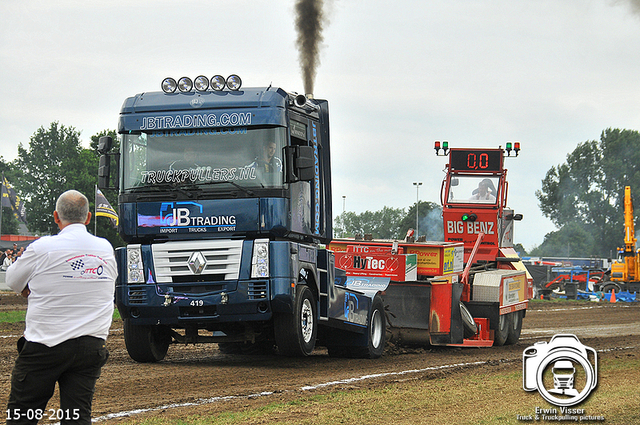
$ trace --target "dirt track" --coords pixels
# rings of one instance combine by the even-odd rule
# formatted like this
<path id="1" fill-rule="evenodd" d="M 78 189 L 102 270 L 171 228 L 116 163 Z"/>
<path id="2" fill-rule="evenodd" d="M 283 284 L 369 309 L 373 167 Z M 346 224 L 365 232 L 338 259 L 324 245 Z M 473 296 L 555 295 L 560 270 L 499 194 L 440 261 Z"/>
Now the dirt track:
<path id="1" fill-rule="evenodd" d="M 527 312 L 520 342 L 515 346 L 484 348 L 461 348 L 398 349 L 391 346 L 380 360 L 331 359 L 323 349 L 318 349 L 308 358 L 294 359 L 275 356 L 222 355 L 215 344 L 191 346 L 171 346 L 165 360 L 157 364 L 137 364 L 129 358 L 124 346 L 121 322 L 114 323 L 108 343 L 111 356 L 98 382 L 93 412 L 104 423 L 117 423 L 127 416 L 182 415 L 197 412 L 228 410 L 278 400 L 291 400 L 313 391 L 320 392 L 342 388 L 375 386 L 413 376 L 459 372 L 470 367 L 488 374 L 503 364 L 521 368 L 523 350 L 536 341 L 548 341 L 552 335 L 559 333 L 574 333 L 584 344 L 599 350 L 619 349 L 636 352 L 640 344 L 640 303 L 622 304 L 578 302 L 561 304 L 537 302 Z M 11 369 L 16 356 L 15 345 L 25 323 L 7 324 L 3 322 L 0 326 L 0 405 L 6 405 L 10 384 Z M 24 302 L 14 294 L 0 293 L 0 311 L 26 308 Z M 48 408 L 56 408 L 58 403 L 53 401 Z"/>

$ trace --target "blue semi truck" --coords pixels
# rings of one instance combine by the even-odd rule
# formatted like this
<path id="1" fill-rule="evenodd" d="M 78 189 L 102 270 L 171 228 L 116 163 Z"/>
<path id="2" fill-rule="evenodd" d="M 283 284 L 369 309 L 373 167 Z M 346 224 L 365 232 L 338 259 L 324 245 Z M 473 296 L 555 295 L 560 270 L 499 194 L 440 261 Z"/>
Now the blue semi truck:
<path id="1" fill-rule="evenodd" d="M 113 140 L 109 137 L 100 138 L 99 188 L 119 190 L 119 231 L 127 246 L 116 250 L 119 274 L 116 284 L 116 304 L 124 322 L 124 339 L 131 358 L 142 363 L 163 360 L 171 343 L 217 342 L 224 352 L 246 352 L 275 349 L 286 356 L 310 355 L 317 341 L 328 347 L 331 354 L 379 358 L 385 345 L 385 319 L 379 294 L 389 280 L 349 278 L 335 270 L 333 253 L 321 247 L 332 239 L 331 177 L 328 103 L 273 87 L 243 88 L 239 76 L 228 77 L 167 79 L 162 84 L 163 91 L 142 93 L 124 100 L 118 123 L 120 152 L 112 152 Z"/>

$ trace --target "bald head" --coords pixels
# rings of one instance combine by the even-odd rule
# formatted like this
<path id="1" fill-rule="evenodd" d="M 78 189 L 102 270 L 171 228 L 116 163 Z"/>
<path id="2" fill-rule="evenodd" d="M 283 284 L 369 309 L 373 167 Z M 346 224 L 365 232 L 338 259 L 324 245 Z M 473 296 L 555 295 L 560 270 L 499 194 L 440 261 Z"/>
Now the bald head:
<path id="1" fill-rule="evenodd" d="M 56 203 L 56 210 L 58 217 L 61 222 L 69 224 L 74 223 L 79 223 L 86 224 L 89 214 L 89 202 L 85 195 L 75 190 L 68 190 L 59 196 Z"/>

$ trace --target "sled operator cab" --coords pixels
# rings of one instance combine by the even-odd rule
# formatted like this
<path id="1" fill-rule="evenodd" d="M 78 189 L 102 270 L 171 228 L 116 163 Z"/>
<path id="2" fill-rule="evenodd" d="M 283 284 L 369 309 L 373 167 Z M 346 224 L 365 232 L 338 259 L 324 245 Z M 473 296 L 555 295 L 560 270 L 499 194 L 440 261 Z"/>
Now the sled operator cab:
<path id="1" fill-rule="evenodd" d="M 443 206 L 444 236 L 446 242 L 463 242 L 465 246 L 465 262 L 467 261 L 475 244 L 480 242 L 474 260 L 493 262 L 499 257 L 517 257 L 513 248 L 513 233 L 514 221 L 522 220 L 522 214 L 514 214 L 513 210 L 507 207 L 508 184 L 506 179 L 507 171 L 504 167 L 504 159 L 514 153 L 516 157 L 520 150 L 520 142 L 507 142 L 506 149 L 449 148 L 447 142 L 436 142 L 435 146 L 436 154 L 440 155 L 440 151 L 449 155 L 449 162 L 446 167 L 446 176 L 442 183 L 441 192 L 441 202 Z"/>

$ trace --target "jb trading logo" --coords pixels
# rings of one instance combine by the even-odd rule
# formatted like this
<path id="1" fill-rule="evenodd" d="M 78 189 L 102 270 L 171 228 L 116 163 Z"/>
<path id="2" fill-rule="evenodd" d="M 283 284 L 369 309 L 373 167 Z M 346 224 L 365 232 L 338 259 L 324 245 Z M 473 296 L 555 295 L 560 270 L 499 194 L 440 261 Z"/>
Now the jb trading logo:
<path id="1" fill-rule="evenodd" d="M 569 408 L 585 400 L 597 385 L 597 353 L 593 348 L 583 345 L 575 335 L 567 334 L 560 334 L 552 337 L 550 342 L 538 342 L 523 351 L 523 390 L 528 391 L 537 391 L 548 402 L 560 408 L 536 408 L 534 415 L 518 415 L 517 419 L 521 421 L 537 421 L 541 420 L 550 421 L 604 421 L 604 417 L 586 415 L 585 409 Z"/>
<path id="2" fill-rule="evenodd" d="M 218 228 L 219 231 L 226 230 L 235 230 L 236 221 L 236 217 L 233 215 L 203 216 L 203 205 L 198 203 L 197 202 L 166 202 L 161 204 L 160 211 L 160 220 L 163 226 L 178 227 L 198 227 L 202 228 L 213 227 Z"/>

